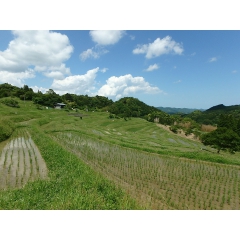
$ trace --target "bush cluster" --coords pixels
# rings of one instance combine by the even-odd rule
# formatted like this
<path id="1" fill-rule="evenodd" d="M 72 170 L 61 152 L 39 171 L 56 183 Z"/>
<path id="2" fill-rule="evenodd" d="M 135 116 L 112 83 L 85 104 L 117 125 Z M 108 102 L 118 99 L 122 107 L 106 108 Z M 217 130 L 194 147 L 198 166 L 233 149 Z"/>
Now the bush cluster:
<path id="1" fill-rule="evenodd" d="M 9 138 L 15 129 L 15 124 L 12 122 L 8 120 L 2 119 L 4 120 L 0 120 L 0 142 L 1 142 Z"/>
<path id="2" fill-rule="evenodd" d="M 18 105 L 18 101 L 17 101 L 13 99 L 5 99 L 1 101 L 2 103 L 8 106 L 13 107 L 19 108 L 21 106 Z"/>

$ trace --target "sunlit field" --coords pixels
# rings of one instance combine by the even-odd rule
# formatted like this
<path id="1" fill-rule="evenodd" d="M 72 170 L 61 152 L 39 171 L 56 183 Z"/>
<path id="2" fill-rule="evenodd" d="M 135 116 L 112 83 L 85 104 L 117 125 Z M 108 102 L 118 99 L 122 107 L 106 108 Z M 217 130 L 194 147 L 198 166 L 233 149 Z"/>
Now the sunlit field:
<path id="1" fill-rule="evenodd" d="M 218 154 L 215 149 L 203 146 L 201 142 L 185 138 L 163 129 L 155 124 L 140 118 L 125 119 L 108 119 L 109 112 L 79 112 L 85 116 L 81 118 L 73 115 L 74 111 L 48 109 L 38 110 L 35 105 L 30 102 L 20 101 L 20 108 L 14 109 L 0 104 L 0 114 L 3 119 L 9 120 L 15 124 L 16 128 L 9 139 L 0 143 L 0 179 L 1 183 L 0 194 L 0 209 L 7 209 L 240 209 L 240 153 L 232 154 L 225 152 Z"/>

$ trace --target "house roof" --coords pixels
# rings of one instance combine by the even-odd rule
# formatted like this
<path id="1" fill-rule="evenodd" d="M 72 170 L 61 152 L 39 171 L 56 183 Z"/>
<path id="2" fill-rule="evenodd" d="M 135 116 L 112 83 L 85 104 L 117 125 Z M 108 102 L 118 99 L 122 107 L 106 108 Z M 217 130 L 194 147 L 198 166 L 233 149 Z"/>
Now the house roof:
<path id="1" fill-rule="evenodd" d="M 67 104 L 61 103 L 56 103 L 55 106 L 65 106 Z"/>

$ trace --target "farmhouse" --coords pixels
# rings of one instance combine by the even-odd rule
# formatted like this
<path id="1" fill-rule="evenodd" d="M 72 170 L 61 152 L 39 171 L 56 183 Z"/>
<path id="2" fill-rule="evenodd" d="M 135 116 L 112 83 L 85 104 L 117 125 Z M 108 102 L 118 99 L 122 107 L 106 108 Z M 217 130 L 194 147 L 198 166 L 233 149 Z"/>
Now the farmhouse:
<path id="1" fill-rule="evenodd" d="M 66 104 L 62 103 L 58 103 L 54 104 L 54 106 L 55 109 L 60 109 L 64 108 Z"/>

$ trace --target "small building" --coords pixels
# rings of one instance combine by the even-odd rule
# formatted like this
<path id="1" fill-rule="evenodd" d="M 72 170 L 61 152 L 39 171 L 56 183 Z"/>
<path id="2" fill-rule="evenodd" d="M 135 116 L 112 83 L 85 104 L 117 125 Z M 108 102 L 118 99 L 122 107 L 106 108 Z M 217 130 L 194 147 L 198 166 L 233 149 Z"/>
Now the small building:
<path id="1" fill-rule="evenodd" d="M 65 107 L 67 105 L 63 103 L 56 103 L 55 105 L 54 103 L 54 108 L 57 109 L 61 109 Z"/>

